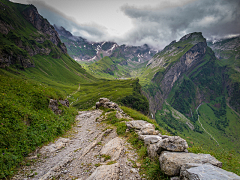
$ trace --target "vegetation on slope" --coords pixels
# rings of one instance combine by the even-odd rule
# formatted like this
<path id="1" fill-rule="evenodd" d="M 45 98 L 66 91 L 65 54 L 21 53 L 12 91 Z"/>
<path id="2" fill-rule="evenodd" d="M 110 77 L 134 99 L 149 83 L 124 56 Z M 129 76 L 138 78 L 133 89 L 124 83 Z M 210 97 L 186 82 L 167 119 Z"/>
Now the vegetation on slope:
<path id="1" fill-rule="evenodd" d="M 14 173 L 14 168 L 31 152 L 43 144 L 52 140 L 58 136 L 63 134 L 67 129 L 71 128 L 71 124 L 73 124 L 77 111 L 73 108 L 67 108 L 59 104 L 59 108 L 63 110 L 63 112 L 61 116 L 54 114 L 48 107 L 50 98 L 57 99 L 64 99 L 65 95 L 60 91 L 43 84 L 19 77 L 19 74 L 13 74 L 1 69 L 0 72 L 0 88 L 1 86 L 0 95 L 1 99 L 0 108 L 0 117 L 1 121 L 0 128 L 0 170 L 1 168 L 0 178 L 5 178 Z"/>

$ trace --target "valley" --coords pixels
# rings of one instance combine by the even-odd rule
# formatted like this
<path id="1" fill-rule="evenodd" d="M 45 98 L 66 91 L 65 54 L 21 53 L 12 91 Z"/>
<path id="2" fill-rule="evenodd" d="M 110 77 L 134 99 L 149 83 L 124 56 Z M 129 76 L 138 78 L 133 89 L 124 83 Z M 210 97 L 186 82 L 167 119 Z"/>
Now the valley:
<path id="1" fill-rule="evenodd" d="M 188 152 L 210 154 L 222 163 L 223 169 L 240 175 L 240 131 L 240 71 L 240 36 L 215 41 L 206 40 L 201 32 L 193 32 L 185 35 L 177 41 L 173 41 L 162 50 L 156 49 L 147 44 L 137 46 L 121 44 L 111 41 L 94 42 L 82 37 L 73 35 L 63 27 L 52 25 L 38 13 L 37 9 L 33 4 L 25 5 L 5 0 L 0 0 L 0 100 L 0 179 L 88 179 L 100 165 L 106 165 L 119 164 L 117 177 L 124 180 L 128 177 L 135 179 L 169 179 L 170 177 L 161 172 L 158 158 L 151 158 L 150 145 L 140 139 L 137 132 L 127 130 L 127 122 L 134 120 L 143 120 L 153 124 L 162 136 L 179 136 L 187 141 Z M 119 160 L 103 160 L 99 153 L 104 145 L 114 138 L 120 138 L 124 147 Z M 102 98 L 107 98 L 112 102 L 116 103 L 119 108 L 103 107 L 96 109 L 96 103 Z M 39 152 L 45 148 L 51 151 L 52 146 L 56 148 L 51 152 Z M 116 118 L 119 111 L 121 118 Z M 61 147 L 57 148 L 60 143 Z"/>

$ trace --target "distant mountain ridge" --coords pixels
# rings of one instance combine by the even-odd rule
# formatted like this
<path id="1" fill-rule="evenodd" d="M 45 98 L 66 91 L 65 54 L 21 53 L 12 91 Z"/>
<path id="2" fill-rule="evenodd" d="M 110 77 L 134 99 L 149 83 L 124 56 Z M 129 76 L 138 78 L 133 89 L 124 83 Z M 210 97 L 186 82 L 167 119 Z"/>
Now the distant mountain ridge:
<path id="1" fill-rule="evenodd" d="M 67 46 L 69 55 L 74 59 L 77 61 L 97 61 L 101 59 L 106 56 L 114 57 L 119 58 L 123 58 L 128 61 L 131 61 L 137 63 L 142 63 L 147 61 L 151 59 L 152 57 L 157 51 L 151 48 L 146 44 L 142 46 L 136 46 L 118 45 L 117 43 L 113 42 L 106 41 L 104 42 L 91 42 L 81 37 L 74 36 L 68 31 L 63 27 L 59 27 L 55 25 L 54 26 L 54 27 L 59 34 L 61 39 L 65 44 Z"/>

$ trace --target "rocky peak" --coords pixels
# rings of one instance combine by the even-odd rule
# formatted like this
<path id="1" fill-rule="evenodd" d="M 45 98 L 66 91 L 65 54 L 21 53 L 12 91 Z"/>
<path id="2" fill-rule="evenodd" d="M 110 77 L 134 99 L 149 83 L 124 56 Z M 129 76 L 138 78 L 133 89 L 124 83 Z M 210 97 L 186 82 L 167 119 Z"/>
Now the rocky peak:
<path id="1" fill-rule="evenodd" d="M 63 36 L 68 37 L 72 37 L 73 35 L 63 27 L 62 26 L 58 27 L 58 26 L 54 24 L 54 27 L 56 31 L 57 31 L 60 36 L 62 35 Z"/>
<path id="2" fill-rule="evenodd" d="M 67 53 L 67 49 L 65 45 L 61 43 L 61 41 L 57 32 L 54 28 L 48 21 L 48 20 L 43 18 L 38 12 L 36 7 L 32 5 L 31 5 L 22 11 L 22 13 L 26 20 L 27 20 L 39 31 L 45 34 L 49 35 L 49 40 L 54 44 L 60 48 L 63 53 Z"/>
<path id="3" fill-rule="evenodd" d="M 179 41 L 180 42 L 182 42 L 188 40 L 195 42 L 195 44 L 198 42 L 206 42 L 206 39 L 203 37 L 202 32 L 193 32 L 195 33 L 190 33 L 182 37 Z"/>

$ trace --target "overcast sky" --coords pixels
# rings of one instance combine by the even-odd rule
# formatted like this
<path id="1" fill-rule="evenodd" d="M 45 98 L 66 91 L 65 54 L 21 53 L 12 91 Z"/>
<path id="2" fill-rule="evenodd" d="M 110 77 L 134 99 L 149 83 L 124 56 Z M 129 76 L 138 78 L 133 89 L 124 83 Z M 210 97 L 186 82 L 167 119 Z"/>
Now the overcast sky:
<path id="1" fill-rule="evenodd" d="M 186 34 L 193 32 L 203 32 L 204 37 L 208 39 L 217 39 L 240 34 L 240 0 L 13 0 L 11 1 L 26 4 L 32 4 L 36 6 L 39 12 L 43 17 L 48 19 L 51 24 L 62 26 L 75 35 L 83 37 L 91 41 L 114 41 L 119 44 L 138 45 L 142 45 L 146 43 L 158 49 L 162 49 L 172 41 L 179 39 Z"/>

